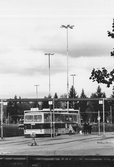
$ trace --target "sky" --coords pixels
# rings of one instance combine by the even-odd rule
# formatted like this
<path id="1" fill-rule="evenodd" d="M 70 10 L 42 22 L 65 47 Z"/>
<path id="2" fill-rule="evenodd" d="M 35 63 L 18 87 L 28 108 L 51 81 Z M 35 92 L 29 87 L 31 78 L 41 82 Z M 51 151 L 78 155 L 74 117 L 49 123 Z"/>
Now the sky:
<path id="1" fill-rule="evenodd" d="M 42 98 L 49 95 L 49 57 L 44 53 L 53 53 L 54 55 L 50 56 L 50 92 L 53 97 L 55 92 L 60 96 L 67 93 L 67 68 L 68 70 L 69 89 L 73 84 L 73 78 L 70 74 L 77 74 L 74 78 L 74 86 L 77 93 L 80 96 L 82 88 L 88 97 L 97 90 L 98 84 L 89 79 L 93 68 L 100 68 L 104 67 L 109 70 L 112 70 L 114 65 L 114 61 L 110 54 L 114 47 L 114 43 L 113 39 L 108 37 L 107 30 L 112 31 L 112 24 L 114 16 L 114 0 L 9 0 L 1 0 L 0 3 L 0 79 L 0 98 L 12 98 L 15 96 L 25 98 L 36 98 L 36 85 L 38 85 L 38 97 Z M 111 96 L 113 84 L 109 89 L 106 85 L 100 84 L 102 91 L 106 93 L 107 97 Z M 67 31 L 65 28 L 61 28 L 61 25 L 69 25 L 67 24 L 74 25 L 74 29 L 68 29 L 68 67 L 67 64 Z"/>

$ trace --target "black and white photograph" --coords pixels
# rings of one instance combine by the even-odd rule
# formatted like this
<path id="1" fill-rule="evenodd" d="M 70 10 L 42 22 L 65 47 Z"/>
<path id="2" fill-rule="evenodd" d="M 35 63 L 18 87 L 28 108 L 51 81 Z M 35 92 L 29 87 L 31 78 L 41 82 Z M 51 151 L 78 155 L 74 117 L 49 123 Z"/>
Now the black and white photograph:
<path id="1" fill-rule="evenodd" d="M 0 167 L 78 167 L 110 167 L 114 166 L 114 0 L 0 0 Z"/>

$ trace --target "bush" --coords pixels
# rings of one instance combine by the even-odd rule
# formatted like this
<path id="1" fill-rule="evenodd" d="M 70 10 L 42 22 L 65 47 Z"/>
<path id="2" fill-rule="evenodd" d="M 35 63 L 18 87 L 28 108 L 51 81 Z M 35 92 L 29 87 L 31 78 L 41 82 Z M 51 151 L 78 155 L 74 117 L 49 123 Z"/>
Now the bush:
<path id="1" fill-rule="evenodd" d="M 7 125 L 3 125 L 3 136 L 6 137 L 10 137 L 19 136 L 23 136 L 24 134 L 24 130 L 23 129 L 19 129 L 18 127 L 19 126 L 14 124 L 11 124 Z M 0 137 L 1 135 L 1 127 L 0 129 Z"/>

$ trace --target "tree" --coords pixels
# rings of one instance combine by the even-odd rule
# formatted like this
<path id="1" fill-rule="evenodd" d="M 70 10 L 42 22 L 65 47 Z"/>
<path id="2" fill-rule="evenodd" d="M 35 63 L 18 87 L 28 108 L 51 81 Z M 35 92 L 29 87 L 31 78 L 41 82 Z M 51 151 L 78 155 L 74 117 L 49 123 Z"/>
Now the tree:
<path id="1" fill-rule="evenodd" d="M 83 120 L 85 121 L 87 117 L 87 113 L 85 113 L 87 106 L 87 101 L 80 101 L 79 104 L 80 110 L 80 114 Z M 83 88 L 80 96 L 80 98 L 87 98 L 87 95 L 86 97 L 85 93 Z"/>
<path id="2" fill-rule="evenodd" d="M 43 101 L 42 104 L 42 108 L 49 108 L 49 101 L 47 100 L 48 101 Z M 51 95 L 48 95 L 48 97 L 45 96 L 44 99 L 52 98 Z"/>
<path id="3" fill-rule="evenodd" d="M 13 102 L 9 102 L 7 108 L 7 113 L 9 118 L 10 115 L 10 118 L 11 122 L 15 122 L 16 123 L 18 119 L 18 110 L 17 101 Z M 16 101 L 17 97 L 16 94 L 14 98 Z"/>
<path id="4" fill-rule="evenodd" d="M 60 101 L 54 101 L 54 108 L 61 108 L 61 106 Z M 54 98 L 54 99 L 58 99 L 58 97 L 57 93 L 55 93 Z"/>
<path id="5" fill-rule="evenodd" d="M 78 96 L 75 90 L 74 86 L 73 85 L 70 89 L 69 96 L 69 98 L 78 98 Z M 73 108 L 76 109 L 78 108 L 78 102 L 77 101 L 73 102 L 71 100 L 69 103 L 69 108 Z"/>
<path id="6" fill-rule="evenodd" d="M 32 105 L 33 108 L 39 108 L 39 104 L 36 100 L 36 102 L 33 102 Z"/>
<path id="7" fill-rule="evenodd" d="M 8 117 L 9 123 L 13 123 L 13 122 L 17 123 L 20 118 L 23 118 L 24 114 L 25 109 L 26 110 L 29 110 L 32 106 L 33 105 L 28 102 L 19 102 L 17 101 L 13 102 L 15 101 L 12 101 L 8 102 L 6 114 L 7 119 Z M 15 95 L 14 100 L 17 100 L 17 96 L 16 97 Z M 21 100 L 21 97 L 18 98 Z"/>
<path id="8" fill-rule="evenodd" d="M 105 98 L 106 96 L 107 95 L 103 92 L 102 91 L 100 86 L 98 85 L 96 93 L 96 97 L 99 98 Z"/>
<path id="9" fill-rule="evenodd" d="M 60 104 L 61 108 L 63 108 L 63 109 L 67 108 L 67 102 L 66 101 L 62 101 L 60 102 L 61 106 Z M 61 98 L 67 98 L 67 94 L 64 94 L 59 97 Z"/>
<path id="10" fill-rule="evenodd" d="M 108 72 L 106 68 L 105 70 L 105 67 L 102 67 L 101 71 L 100 69 L 95 70 L 95 69 L 94 67 L 91 73 L 90 79 L 94 82 L 97 81 L 95 82 L 106 84 L 108 88 L 109 87 L 111 87 L 109 86 L 113 83 L 114 79 L 114 68 L 112 71 Z M 113 27 L 112 32 L 108 31 L 108 36 L 112 38 L 114 38 L 114 18 L 113 20 L 112 29 Z M 111 56 L 114 56 L 114 51 L 112 51 L 111 54 Z"/>
<path id="11" fill-rule="evenodd" d="M 112 123 L 114 123 L 114 101 L 113 100 L 109 102 L 110 107 L 110 111 L 109 114 L 110 112 L 109 117 L 109 121 Z M 111 96 L 109 97 L 114 98 L 114 87 L 113 87 Z"/>
<path id="12" fill-rule="evenodd" d="M 48 99 L 47 101 L 43 101 L 42 104 L 42 108 L 49 108 Z M 49 98 L 45 96 L 44 99 L 45 99 Z"/>
<path id="13" fill-rule="evenodd" d="M 113 34 L 114 30 L 114 18 L 113 20 L 112 27 L 113 29 L 112 30 L 113 32 L 108 31 L 108 36 L 111 36 L 109 37 L 114 38 L 114 32 Z M 114 51 L 112 51 L 111 54 L 111 56 L 114 56 Z"/>
<path id="14" fill-rule="evenodd" d="M 90 101 L 88 102 L 88 106 L 86 110 L 88 116 L 87 117 L 89 120 L 97 122 L 95 121 L 97 121 L 98 111 L 101 111 L 102 113 L 102 105 L 99 105 L 99 101 L 95 100 L 97 101 L 93 100 L 95 101 Z M 100 86 L 98 86 L 97 89 L 98 90 L 94 93 L 92 93 L 90 98 L 105 98 L 106 96 L 104 92 L 103 93 Z"/>
<path id="15" fill-rule="evenodd" d="M 87 98 L 86 94 L 85 93 L 83 88 L 80 96 L 80 98 Z"/>

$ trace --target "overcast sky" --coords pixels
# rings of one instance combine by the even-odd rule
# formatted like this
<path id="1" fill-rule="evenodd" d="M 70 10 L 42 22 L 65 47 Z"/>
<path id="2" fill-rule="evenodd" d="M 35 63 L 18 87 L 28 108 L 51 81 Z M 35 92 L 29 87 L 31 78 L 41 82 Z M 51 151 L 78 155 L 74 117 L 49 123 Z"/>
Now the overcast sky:
<path id="1" fill-rule="evenodd" d="M 105 67 L 111 71 L 114 67 L 114 59 L 110 56 L 110 52 L 114 49 L 114 39 L 107 37 L 107 30 L 112 31 L 112 24 L 114 16 L 114 0 L 9 0 L 1 0 L 0 3 L 0 79 L 0 98 L 11 98 L 17 95 L 23 98 L 30 97 L 36 97 L 36 87 L 33 85 L 39 85 L 38 90 L 38 97 L 48 96 L 49 92 L 49 79 L 48 56 L 44 53 L 55 53 L 51 58 L 50 67 L 51 77 L 51 91 L 52 97 L 57 92 L 58 96 L 67 93 L 67 63 L 66 48 L 67 36 L 66 29 L 59 27 L 66 24 L 74 25 L 74 28 L 68 30 L 69 56 L 69 88 L 73 83 L 73 77 L 70 76 L 72 74 L 76 74 L 74 81 L 75 90 L 79 96 L 83 88 L 86 95 L 89 96 L 96 91 L 98 84 L 93 82 L 89 79 L 92 69 Z M 108 88 L 104 85 L 100 84 L 102 91 L 106 92 L 109 97 L 112 92 L 112 86 Z"/>

